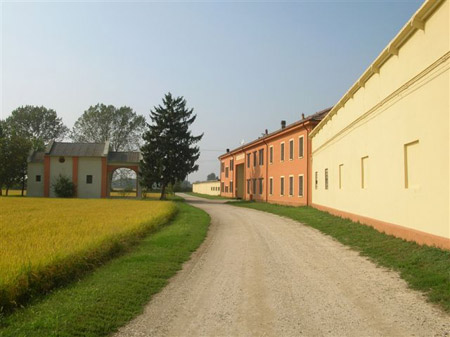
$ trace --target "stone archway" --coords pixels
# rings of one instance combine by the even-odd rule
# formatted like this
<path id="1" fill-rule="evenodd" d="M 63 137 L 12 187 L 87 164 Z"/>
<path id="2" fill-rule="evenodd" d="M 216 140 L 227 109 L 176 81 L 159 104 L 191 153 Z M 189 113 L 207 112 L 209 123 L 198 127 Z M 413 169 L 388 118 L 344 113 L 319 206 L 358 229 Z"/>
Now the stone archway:
<path id="1" fill-rule="evenodd" d="M 139 166 L 137 165 L 108 165 L 107 168 L 107 197 L 112 197 L 111 193 L 112 191 L 112 181 L 114 172 L 119 169 L 127 169 L 133 171 L 135 174 L 135 197 L 137 198 L 141 198 L 141 188 L 139 182 Z"/>

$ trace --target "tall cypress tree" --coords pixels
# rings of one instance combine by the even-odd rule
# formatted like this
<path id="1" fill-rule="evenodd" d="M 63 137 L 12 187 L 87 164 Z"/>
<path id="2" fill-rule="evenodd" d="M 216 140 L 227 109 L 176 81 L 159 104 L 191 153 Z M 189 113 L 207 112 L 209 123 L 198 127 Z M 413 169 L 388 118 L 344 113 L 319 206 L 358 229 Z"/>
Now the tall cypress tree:
<path id="1" fill-rule="evenodd" d="M 144 144 L 141 149 L 143 159 L 141 162 L 141 181 L 143 185 L 150 188 L 155 183 L 161 185 L 161 195 L 160 200 L 165 199 L 165 190 L 168 185 L 184 180 L 188 174 L 198 170 L 198 165 L 195 164 L 200 154 L 199 149 L 195 144 L 200 141 L 203 135 L 193 136 L 189 128 L 196 118 L 192 108 L 186 108 L 186 100 L 182 97 L 172 97 L 171 93 L 167 93 L 163 99 L 163 104 L 156 107 L 150 111 L 150 117 L 153 124 L 148 124 L 148 130 L 143 134 Z"/>

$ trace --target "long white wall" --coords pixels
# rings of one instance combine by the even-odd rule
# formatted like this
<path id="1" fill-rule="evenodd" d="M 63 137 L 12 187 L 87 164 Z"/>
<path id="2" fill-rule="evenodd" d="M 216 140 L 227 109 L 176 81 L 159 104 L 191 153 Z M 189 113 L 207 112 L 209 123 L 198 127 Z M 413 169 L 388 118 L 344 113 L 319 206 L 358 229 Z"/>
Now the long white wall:
<path id="1" fill-rule="evenodd" d="M 450 10 L 448 1 L 444 1 L 424 23 L 424 30 L 418 29 L 398 50 L 398 55 L 393 55 L 354 94 L 327 122 L 319 125 L 312 138 L 312 174 L 313 204 L 369 218 L 450 239 L 450 182 L 449 178 L 450 128 L 450 103 L 449 16 Z M 328 169 L 328 189 L 325 188 L 325 173 Z M 316 171 L 318 176 L 318 185 L 316 190 L 314 178 Z"/>
<path id="2" fill-rule="evenodd" d="M 212 182 L 193 183 L 192 187 L 194 193 L 197 193 L 211 195 L 216 195 L 214 196 L 220 195 L 220 181 L 210 181 Z"/>

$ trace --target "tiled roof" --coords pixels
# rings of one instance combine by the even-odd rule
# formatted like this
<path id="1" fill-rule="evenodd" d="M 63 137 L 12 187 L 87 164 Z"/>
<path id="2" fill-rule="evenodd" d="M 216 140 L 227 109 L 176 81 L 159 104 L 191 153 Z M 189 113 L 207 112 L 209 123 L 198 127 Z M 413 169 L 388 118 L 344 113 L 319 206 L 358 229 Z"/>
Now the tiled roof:
<path id="1" fill-rule="evenodd" d="M 105 152 L 106 143 L 74 143 L 54 142 L 51 147 L 47 154 L 51 156 L 68 156 L 91 157 L 99 157 L 104 156 Z"/>
<path id="2" fill-rule="evenodd" d="M 286 126 L 273 132 L 267 134 L 262 137 L 261 137 L 232 150 L 219 156 L 219 158 L 229 155 L 234 152 L 242 150 L 242 149 L 261 141 L 263 139 L 277 135 L 278 133 L 285 132 L 290 129 L 294 127 L 302 124 L 308 121 L 314 120 L 315 121 L 319 121 L 323 119 L 328 113 L 332 108 L 333 107 L 330 107 L 310 115 L 300 120 Z"/>
<path id="3" fill-rule="evenodd" d="M 109 152 L 108 155 L 108 163 L 139 163 L 141 158 L 141 156 L 140 152 Z"/>

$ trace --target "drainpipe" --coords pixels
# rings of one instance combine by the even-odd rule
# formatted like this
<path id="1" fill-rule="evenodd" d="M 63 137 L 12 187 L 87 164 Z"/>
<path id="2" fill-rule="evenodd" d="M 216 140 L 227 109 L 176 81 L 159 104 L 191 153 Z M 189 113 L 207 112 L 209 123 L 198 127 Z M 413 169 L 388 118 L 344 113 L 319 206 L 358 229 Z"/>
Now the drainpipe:
<path id="1" fill-rule="evenodd" d="M 312 167 L 312 163 L 309 162 L 312 161 L 312 157 L 311 148 L 312 150 L 310 135 L 309 137 L 310 131 L 311 130 L 307 127 L 306 129 L 307 133 L 306 142 L 307 140 L 307 157 L 306 155 L 307 163 L 307 185 L 306 183 L 307 189 L 307 200 L 306 205 L 309 207 L 312 201 L 312 194 L 311 196 L 312 188 L 312 171 L 311 173 Z"/>
<path id="2" fill-rule="evenodd" d="M 268 146 L 267 142 L 263 139 L 263 141 L 266 146 L 266 159 L 265 163 L 266 169 L 266 176 L 265 191 L 266 189 L 265 197 L 265 201 L 267 204 L 268 200 L 268 185 L 269 183 L 268 178 L 269 180 L 268 173 Z"/>

